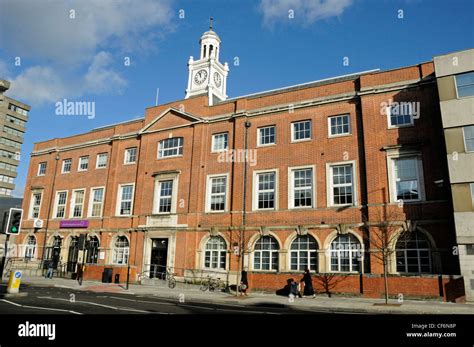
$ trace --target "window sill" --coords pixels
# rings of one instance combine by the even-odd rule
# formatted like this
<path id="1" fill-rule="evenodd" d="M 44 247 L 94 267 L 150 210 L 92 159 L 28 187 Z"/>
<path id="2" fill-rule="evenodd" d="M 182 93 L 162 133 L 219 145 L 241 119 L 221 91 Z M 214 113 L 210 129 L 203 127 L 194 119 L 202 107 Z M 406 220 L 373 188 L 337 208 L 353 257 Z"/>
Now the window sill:
<path id="1" fill-rule="evenodd" d="M 255 147 L 258 148 L 264 148 L 276 146 L 276 143 L 270 143 L 268 144 L 259 144 Z"/>
<path id="2" fill-rule="evenodd" d="M 224 153 L 229 151 L 228 147 L 227 149 L 215 150 L 211 150 L 211 153 L 216 154 Z M 163 158 L 158 158 L 161 159 Z M 167 158 L 166 156 L 165 158 Z"/>
<path id="3" fill-rule="evenodd" d="M 175 156 L 171 156 L 161 157 L 162 158 L 158 157 L 157 160 L 161 160 L 170 159 L 183 157 L 183 155 L 173 155 Z"/>
<path id="4" fill-rule="evenodd" d="M 332 135 L 328 135 L 328 139 L 334 138 L 347 137 L 354 135 L 351 133 L 345 133 L 343 134 L 338 134 Z"/>
<path id="5" fill-rule="evenodd" d="M 135 162 L 131 162 L 129 163 L 125 163 L 122 165 L 133 165 L 137 163 Z"/>
<path id="6" fill-rule="evenodd" d="M 290 143 L 299 143 L 308 142 L 312 141 L 312 138 L 308 138 L 310 139 L 293 140 L 292 139 Z"/>
<path id="7" fill-rule="evenodd" d="M 391 126 L 393 125 L 388 126 L 387 130 L 388 129 L 389 130 L 403 128 L 408 128 L 415 127 L 415 126 L 412 122 L 412 124 L 399 125 Z"/>

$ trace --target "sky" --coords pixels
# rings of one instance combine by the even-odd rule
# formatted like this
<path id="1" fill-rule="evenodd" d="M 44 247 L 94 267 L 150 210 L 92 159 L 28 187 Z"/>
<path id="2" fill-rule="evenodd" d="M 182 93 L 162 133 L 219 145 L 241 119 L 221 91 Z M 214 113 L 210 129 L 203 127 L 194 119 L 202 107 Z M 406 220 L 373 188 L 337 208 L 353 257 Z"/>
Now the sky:
<path id="1" fill-rule="evenodd" d="M 231 97 L 378 68 L 385 70 L 430 61 L 434 56 L 474 47 L 474 0 L 207 0 L 0 0 L 0 78 L 11 81 L 11 89 L 5 94 L 32 106 L 29 116 L 14 195 L 22 198 L 31 152 L 35 142 L 86 132 L 97 127 L 142 117 L 146 108 L 155 104 L 158 89 L 158 104 L 184 98 L 188 75 L 187 63 L 190 56 L 199 57 L 199 38 L 209 27 L 209 16 L 214 18 L 213 27 L 222 40 L 220 61 L 229 63 L 230 70 L 227 82 L 227 94 Z M 95 102 L 95 117 L 57 115 L 55 104 L 64 100 Z"/>

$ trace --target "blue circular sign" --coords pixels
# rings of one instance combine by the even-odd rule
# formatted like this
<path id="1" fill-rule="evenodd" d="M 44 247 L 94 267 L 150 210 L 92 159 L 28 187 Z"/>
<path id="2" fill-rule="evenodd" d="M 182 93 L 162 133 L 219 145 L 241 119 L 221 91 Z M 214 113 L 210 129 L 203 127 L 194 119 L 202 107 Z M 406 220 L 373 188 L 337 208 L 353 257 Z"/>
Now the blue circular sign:
<path id="1" fill-rule="evenodd" d="M 21 272 L 17 271 L 19 272 L 15 272 L 15 278 L 21 278 Z"/>

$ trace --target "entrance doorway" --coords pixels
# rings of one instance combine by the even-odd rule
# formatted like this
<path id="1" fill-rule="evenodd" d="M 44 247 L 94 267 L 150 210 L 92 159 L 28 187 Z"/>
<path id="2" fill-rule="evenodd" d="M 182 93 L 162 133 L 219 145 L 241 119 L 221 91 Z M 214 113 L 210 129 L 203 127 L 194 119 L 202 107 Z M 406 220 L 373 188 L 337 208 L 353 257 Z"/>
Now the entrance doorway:
<path id="1" fill-rule="evenodd" d="M 78 258 L 78 254 L 79 250 L 78 239 L 80 239 L 76 236 L 75 236 L 71 238 L 71 241 L 69 247 L 68 257 L 67 268 L 67 272 L 75 272 Z"/>
<path id="2" fill-rule="evenodd" d="M 167 262 L 168 244 L 168 239 L 164 238 L 160 238 L 156 239 L 152 239 L 152 244 L 150 264 L 150 278 L 162 278 L 162 276 L 166 271 Z"/>
<path id="3" fill-rule="evenodd" d="M 48 268 L 48 264 L 52 262 L 53 268 L 55 271 L 57 269 L 60 258 L 61 249 L 62 243 L 62 238 L 59 236 L 55 236 L 53 240 L 53 242 L 52 246 L 46 248 L 46 252 L 45 257 L 48 261 L 44 263 L 45 268 Z"/>

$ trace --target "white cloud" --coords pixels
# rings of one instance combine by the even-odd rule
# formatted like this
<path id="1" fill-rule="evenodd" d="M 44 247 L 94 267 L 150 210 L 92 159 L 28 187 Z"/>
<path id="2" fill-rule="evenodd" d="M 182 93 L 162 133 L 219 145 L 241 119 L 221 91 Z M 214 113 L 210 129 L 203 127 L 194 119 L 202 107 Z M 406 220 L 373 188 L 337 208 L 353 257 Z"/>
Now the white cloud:
<path id="1" fill-rule="evenodd" d="M 304 25 L 313 23 L 319 20 L 341 15 L 352 3 L 352 0 L 261 0 L 260 9 L 263 15 L 263 20 L 265 25 L 272 25 L 279 21 L 288 21 L 289 19 L 290 10 L 292 10 L 294 14 L 294 18 L 292 20 Z"/>
<path id="2" fill-rule="evenodd" d="M 12 62 L 15 56 L 21 57 L 23 65 L 29 64 L 27 68 L 11 66 L 9 72 L 5 64 L 0 64 L 0 79 L 2 72 L 7 78 L 7 72 L 17 73 L 8 77 L 12 83 L 9 94 L 33 105 L 54 101 L 63 98 L 79 97 L 85 94 L 98 94 L 122 91 L 127 83 L 119 72 L 112 70 L 112 59 L 122 59 L 126 55 L 146 53 L 156 48 L 156 38 L 173 29 L 171 0 L 44 0 L 40 1 L 22 0 L 0 0 L 0 49 Z M 75 18 L 70 17 L 73 9 Z"/>

